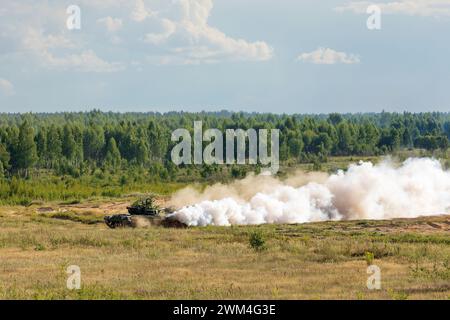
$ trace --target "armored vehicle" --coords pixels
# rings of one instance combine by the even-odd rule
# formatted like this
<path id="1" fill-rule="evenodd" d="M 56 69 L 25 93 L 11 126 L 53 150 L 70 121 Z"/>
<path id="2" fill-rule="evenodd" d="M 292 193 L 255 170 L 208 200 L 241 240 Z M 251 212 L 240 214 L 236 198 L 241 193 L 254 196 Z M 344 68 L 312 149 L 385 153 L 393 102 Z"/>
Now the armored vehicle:
<path id="1" fill-rule="evenodd" d="M 144 198 L 133 203 L 131 206 L 127 207 L 128 213 L 124 214 L 118 214 L 105 216 L 104 220 L 107 226 L 111 228 L 124 227 L 132 227 L 136 225 L 138 220 L 140 219 L 151 223 L 151 220 L 158 218 L 162 210 L 155 204 L 154 197 Z"/>
<path id="2" fill-rule="evenodd" d="M 130 215 L 137 215 L 156 216 L 160 213 L 161 209 L 154 203 L 154 199 L 155 198 L 152 197 L 140 200 L 139 200 L 133 203 L 131 206 L 127 207 L 127 209 Z"/>

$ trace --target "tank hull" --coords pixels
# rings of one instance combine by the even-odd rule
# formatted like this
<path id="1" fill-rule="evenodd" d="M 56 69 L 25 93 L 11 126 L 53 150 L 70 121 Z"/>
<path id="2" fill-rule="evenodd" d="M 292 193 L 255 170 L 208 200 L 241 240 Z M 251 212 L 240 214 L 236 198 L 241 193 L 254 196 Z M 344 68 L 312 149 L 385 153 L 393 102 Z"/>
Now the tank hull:
<path id="1" fill-rule="evenodd" d="M 167 228 L 186 228 L 186 225 L 171 217 L 152 216 L 146 215 L 138 215 L 120 214 L 115 215 L 105 216 L 104 220 L 107 226 L 112 229 L 119 228 L 124 228 L 129 227 L 134 228 L 154 226 L 161 226 Z"/>

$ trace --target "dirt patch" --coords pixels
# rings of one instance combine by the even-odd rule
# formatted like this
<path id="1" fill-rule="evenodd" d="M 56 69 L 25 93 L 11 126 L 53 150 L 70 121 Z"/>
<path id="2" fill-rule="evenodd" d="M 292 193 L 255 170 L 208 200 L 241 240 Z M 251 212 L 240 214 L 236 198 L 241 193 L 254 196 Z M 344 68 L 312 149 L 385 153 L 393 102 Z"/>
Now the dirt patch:
<path id="1" fill-rule="evenodd" d="M 95 213 L 108 215 L 122 213 L 127 213 L 127 207 L 137 199 L 133 198 L 126 198 L 126 199 L 114 201 L 106 202 L 89 202 L 73 204 L 68 204 L 60 205 L 59 208 L 76 212 L 80 211 L 84 211 L 95 212 Z M 156 204 L 161 207 L 166 207 L 167 199 L 163 197 L 156 199 Z"/>
<path id="2" fill-rule="evenodd" d="M 37 208 L 36 211 L 38 213 L 47 213 L 54 212 L 55 210 L 54 208 L 50 207 L 39 207 L 41 208 Z"/>
<path id="3" fill-rule="evenodd" d="M 164 227 L 167 228 L 185 228 L 189 227 L 185 224 L 173 218 L 166 218 L 162 220 L 160 224 Z"/>

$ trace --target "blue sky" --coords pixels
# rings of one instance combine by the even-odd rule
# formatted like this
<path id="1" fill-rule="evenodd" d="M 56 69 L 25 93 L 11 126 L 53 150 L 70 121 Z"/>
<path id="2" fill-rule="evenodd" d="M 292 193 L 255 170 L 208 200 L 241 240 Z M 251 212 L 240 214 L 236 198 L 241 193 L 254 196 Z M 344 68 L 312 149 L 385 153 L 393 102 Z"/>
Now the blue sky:
<path id="1" fill-rule="evenodd" d="M 82 111 L 96 108 L 115 111 L 232 110 L 285 113 L 409 111 L 450 111 L 450 40 L 450 0 L 388 0 L 384 1 L 296 0 L 85 0 L 56 1 L 28 0 L 20 1 L 2 0 L 0 7 L 0 112 Z M 365 24 L 369 16 L 365 9 L 374 3 L 381 9 L 381 30 L 369 30 Z M 71 5 L 77 5 L 81 10 L 81 30 L 67 30 L 66 23 L 69 16 L 65 10 Z"/>

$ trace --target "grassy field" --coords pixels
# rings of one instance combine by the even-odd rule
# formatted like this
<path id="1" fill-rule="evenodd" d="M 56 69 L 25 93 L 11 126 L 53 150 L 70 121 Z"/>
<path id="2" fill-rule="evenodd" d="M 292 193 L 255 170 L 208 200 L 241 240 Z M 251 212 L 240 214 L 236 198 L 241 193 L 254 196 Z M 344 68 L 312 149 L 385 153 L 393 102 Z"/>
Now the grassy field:
<path id="1" fill-rule="evenodd" d="M 70 204 L 49 203 L 44 206 L 0 206 L 0 299 L 252 299 L 450 299 L 450 216 L 408 220 L 332 222 L 297 225 L 269 225 L 246 227 L 217 227 L 174 229 L 153 226 L 145 228 L 109 229 L 102 222 L 104 213 L 123 212 L 128 200 L 120 199 L 116 201 Z M 81 269 L 82 289 L 70 291 L 66 287 L 66 267 L 77 264 Z M 382 290 L 368 290 L 366 286 L 368 263 L 381 267 Z M 260 247 L 251 247 L 249 239 L 260 239 Z"/>

